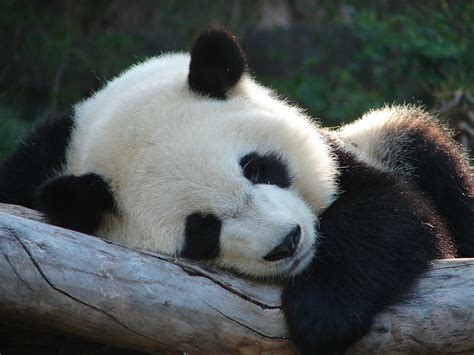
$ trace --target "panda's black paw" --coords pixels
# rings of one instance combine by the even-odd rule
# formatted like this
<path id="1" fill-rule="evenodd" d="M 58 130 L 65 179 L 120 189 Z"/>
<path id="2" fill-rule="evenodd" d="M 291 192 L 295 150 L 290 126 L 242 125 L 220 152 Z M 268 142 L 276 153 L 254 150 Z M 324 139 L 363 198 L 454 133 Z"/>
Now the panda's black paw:
<path id="1" fill-rule="evenodd" d="M 85 233 L 92 234 L 100 223 L 103 214 L 106 210 L 113 211 L 115 207 L 114 199 L 108 185 L 104 179 L 99 175 L 93 173 L 79 176 L 68 175 L 62 176 L 49 180 L 40 187 L 37 192 L 37 199 L 38 209 L 43 212 L 52 224 Z"/>
<path id="2" fill-rule="evenodd" d="M 372 321 L 372 317 L 367 309 L 353 300 L 342 299 L 336 294 L 331 294 L 330 290 L 321 288 L 315 286 L 297 282 L 286 287 L 283 294 L 283 308 L 292 339 L 302 355 L 317 354 L 342 354 L 353 344 L 369 331 Z"/>

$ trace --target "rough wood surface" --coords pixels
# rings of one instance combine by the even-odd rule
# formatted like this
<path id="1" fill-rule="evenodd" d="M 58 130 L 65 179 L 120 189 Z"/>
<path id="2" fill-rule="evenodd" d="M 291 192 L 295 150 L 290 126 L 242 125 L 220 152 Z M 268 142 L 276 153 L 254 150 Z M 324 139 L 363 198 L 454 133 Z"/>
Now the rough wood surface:
<path id="1" fill-rule="evenodd" d="M 0 204 L 0 324 L 17 324 L 31 328 L 72 335 L 85 339 L 124 348 L 152 352 L 177 349 L 193 353 L 295 354 L 294 348 L 289 340 L 280 307 L 280 289 L 278 285 L 264 285 L 245 280 L 230 274 L 190 262 L 132 249 L 104 240 L 41 223 L 42 218 L 38 213 L 24 208 Z M 418 286 L 411 301 L 396 306 L 379 315 L 370 334 L 352 348 L 349 353 L 456 353 L 472 351 L 474 347 L 474 259 L 458 259 L 437 261 L 432 270 Z"/>

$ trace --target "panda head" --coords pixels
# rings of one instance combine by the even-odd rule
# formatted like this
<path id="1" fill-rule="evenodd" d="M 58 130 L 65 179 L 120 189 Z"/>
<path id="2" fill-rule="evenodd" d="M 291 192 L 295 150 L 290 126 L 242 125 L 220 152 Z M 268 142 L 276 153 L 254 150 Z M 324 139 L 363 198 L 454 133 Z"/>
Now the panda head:
<path id="1" fill-rule="evenodd" d="M 245 56 L 236 38 L 225 30 L 211 29 L 198 36 L 190 54 L 168 54 L 153 58 L 133 67 L 115 79 L 93 96 L 75 107 L 76 127 L 69 149 L 67 166 L 72 174 L 99 173 L 108 180 L 116 201 L 118 213 L 106 215 L 98 234 L 131 246 L 192 259 L 205 260 L 252 277 L 283 277 L 295 274 L 310 263 L 318 240 L 317 229 L 318 215 L 334 200 L 336 167 L 319 129 L 298 109 L 277 98 L 271 91 L 257 84 L 246 72 Z"/>

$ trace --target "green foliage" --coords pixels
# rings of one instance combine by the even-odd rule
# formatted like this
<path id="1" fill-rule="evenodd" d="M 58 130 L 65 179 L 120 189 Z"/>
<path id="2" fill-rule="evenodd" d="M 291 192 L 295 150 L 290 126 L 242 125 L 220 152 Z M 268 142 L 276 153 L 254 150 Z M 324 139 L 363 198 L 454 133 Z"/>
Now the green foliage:
<path id="1" fill-rule="evenodd" d="M 100 2 L 89 0 L 39 2 L 23 0 L 5 0 L 0 2 L 0 39 L 4 50 L 0 60 L 0 93 L 3 104 L 0 108 L 0 158 L 10 150 L 28 124 L 22 122 L 41 118 L 70 108 L 72 104 L 89 95 L 130 65 L 162 51 L 187 49 L 197 31 L 210 25 L 227 25 L 240 35 L 248 52 L 251 69 L 259 80 L 276 89 L 306 109 L 312 116 L 321 117 L 325 125 L 334 126 L 354 119 L 369 109 L 393 102 L 421 103 L 431 109 L 439 98 L 448 97 L 459 88 L 474 91 L 474 25 L 474 2 L 441 0 L 413 2 L 406 1 L 322 0 L 306 9 L 314 16 L 290 27 L 273 31 L 258 29 L 259 11 L 252 0 L 228 1 L 223 0 L 181 1 Z"/>
<path id="2" fill-rule="evenodd" d="M 0 157 L 5 155 L 16 145 L 26 132 L 29 126 L 30 125 L 18 119 L 12 110 L 4 106 L 0 105 Z"/>
<path id="3" fill-rule="evenodd" d="M 385 103 L 400 102 L 420 103 L 430 107 L 434 105 L 437 98 L 443 94 L 462 88 L 472 89 L 474 85 L 474 62 L 472 58 L 474 47 L 474 2 L 454 2 L 449 6 L 443 2 L 438 2 L 436 6 L 407 6 L 390 15 L 377 8 L 355 7 L 351 23 L 333 23 L 332 26 L 344 28 L 352 33 L 351 43 L 357 43 L 349 58 L 345 58 L 343 65 L 328 66 L 324 72 L 315 73 L 314 69 L 321 61 L 321 53 L 315 53 L 307 57 L 290 77 L 265 77 L 264 82 L 285 93 L 315 116 L 323 116 L 326 125 L 337 125 L 357 117 L 368 109 L 380 106 Z M 333 38 L 336 43 L 334 57 L 339 51 L 343 56 L 348 42 L 341 39 Z M 313 35 L 320 33 L 327 24 L 313 27 Z"/>

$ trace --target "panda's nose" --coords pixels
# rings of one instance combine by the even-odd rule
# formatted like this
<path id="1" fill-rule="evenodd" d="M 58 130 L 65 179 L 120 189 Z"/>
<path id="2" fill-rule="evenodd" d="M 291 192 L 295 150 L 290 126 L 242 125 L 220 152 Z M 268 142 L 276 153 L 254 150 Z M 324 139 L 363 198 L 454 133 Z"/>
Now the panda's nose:
<path id="1" fill-rule="evenodd" d="M 297 248 L 301 235 L 301 229 L 299 225 L 298 225 L 292 229 L 290 233 L 286 236 L 281 244 L 277 246 L 273 249 L 266 255 L 263 258 L 268 261 L 277 261 L 292 256 Z"/>

